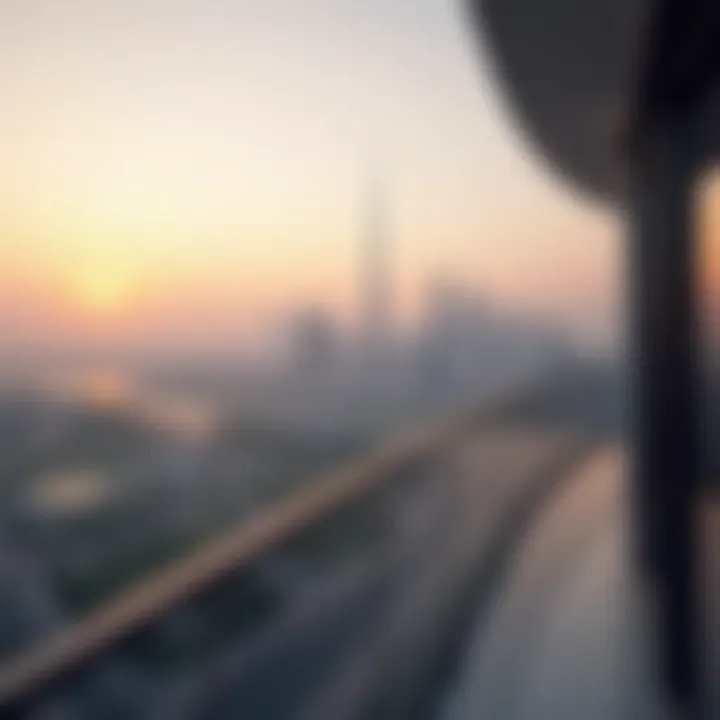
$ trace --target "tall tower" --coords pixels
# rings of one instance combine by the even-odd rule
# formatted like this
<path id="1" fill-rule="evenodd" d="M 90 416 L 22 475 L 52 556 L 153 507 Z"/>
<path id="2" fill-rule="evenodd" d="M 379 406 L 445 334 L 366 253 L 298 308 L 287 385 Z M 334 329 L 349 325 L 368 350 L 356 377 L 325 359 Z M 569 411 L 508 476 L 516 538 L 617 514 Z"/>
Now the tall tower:
<path id="1" fill-rule="evenodd" d="M 361 318 L 361 332 L 363 351 L 367 358 L 373 360 L 385 357 L 391 345 L 394 323 L 389 240 L 390 242 L 388 202 L 385 186 L 378 173 L 370 176 L 365 192 L 362 217 L 360 294 Z"/>

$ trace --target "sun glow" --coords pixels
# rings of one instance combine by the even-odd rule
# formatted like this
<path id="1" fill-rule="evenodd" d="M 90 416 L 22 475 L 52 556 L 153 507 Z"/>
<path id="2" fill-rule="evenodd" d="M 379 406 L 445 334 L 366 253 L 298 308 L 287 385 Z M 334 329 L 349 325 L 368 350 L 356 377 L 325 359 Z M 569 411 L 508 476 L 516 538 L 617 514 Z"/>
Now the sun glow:
<path id="1" fill-rule="evenodd" d="M 94 315 L 114 315 L 128 309 L 133 299 L 132 284 L 127 275 L 113 268 L 95 268 L 84 272 L 74 282 L 74 295 L 81 310 Z"/>

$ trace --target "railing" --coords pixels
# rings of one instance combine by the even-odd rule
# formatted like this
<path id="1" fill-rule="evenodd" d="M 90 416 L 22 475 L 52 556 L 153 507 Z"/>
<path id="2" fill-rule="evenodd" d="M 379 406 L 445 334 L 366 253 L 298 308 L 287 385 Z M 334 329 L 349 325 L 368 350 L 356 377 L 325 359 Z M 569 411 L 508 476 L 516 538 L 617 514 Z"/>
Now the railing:
<path id="1" fill-rule="evenodd" d="M 395 440 L 373 452 L 317 479 L 299 492 L 262 511 L 239 527 L 134 587 L 97 612 L 58 633 L 0 669 L 0 712 L 25 717 L 31 710 L 64 695 L 65 689 L 83 682 L 111 656 L 126 658 L 155 624 L 229 583 L 233 578 L 254 571 L 262 561 L 312 533 L 314 529 L 331 523 L 337 516 L 344 525 L 343 513 L 365 504 L 379 493 L 386 493 L 374 506 L 373 517 L 378 518 L 378 508 L 392 513 L 405 503 L 408 482 L 415 483 L 424 463 L 485 427 L 495 427 L 497 419 L 535 395 L 542 382 L 534 381 L 512 389 Z M 540 499 L 536 482 L 534 492 L 515 492 L 515 503 L 505 502 L 508 523 L 496 529 L 496 542 L 485 562 L 499 563 L 497 541 L 530 510 L 527 498 Z M 532 472 L 547 485 L 548 474 L 558 476 L 562 463 L 593 443 L 592 433 L 576 433 L 563 451 Z M 472 568 L 477 576 L 480 536 L 471 533 L 463 541 L 462 560 L 451 582 L 455 582 Z M 372 571 L 368 596 L 380 594 L 391 576 L 416 562 L 406 558 L 381 572 Z M 325 705 L 327 717 L 354 693 L 348 689 L 327 694 L 318 707 Z M 366 694 L 368 681 L 357 668 L 363 664 L 356 653 L 344 687 L 360 686 Z M 205 678 L 202 690 L 195 693 L 194 704 L 212 702 L 214 692 L 222 693 L 215 681 Z M 446 613 L 457 604 L 458 597 L 448 592 L 444 602 Z M 242 630 L 258 648 L 269 641 L 253 638 L 253 628 Z M 215 667 L 230 663 L 228 652 L 223 649 L 223 661 Z M 436 605 L 430 615 L 438 617 Z M 454 612 L 449 624 L 458 619 Z"/>

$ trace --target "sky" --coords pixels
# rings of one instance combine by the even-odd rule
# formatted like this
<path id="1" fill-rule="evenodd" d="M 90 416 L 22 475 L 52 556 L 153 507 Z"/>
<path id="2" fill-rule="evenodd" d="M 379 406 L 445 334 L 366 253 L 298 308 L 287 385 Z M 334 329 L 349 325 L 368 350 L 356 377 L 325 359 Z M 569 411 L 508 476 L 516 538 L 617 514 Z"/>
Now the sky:
<path id="1" fill-rule="evenodd" d="M 364 199 L 369 177 L 382 176 L 396 282 L 398 321 L 408 326 L 421 313 L 425 287 L 439 274 L 472 284 L 495 302 L 550 318 L 592 343 L 607 343 L 616 335 L 621 297 L 621 251 L 617 220 L 557 180 L 520 135 L 493 80 L 489 61 L 472 36 L 459 3 L 433 0 L 0 0 L 0 328 L 5 348 L 43 342 L 70 346 L 103 341 L 141 345 L 252 342 L 261 330 L 304 304 L 320 304 L 352 324 L 356 306 Z"/>

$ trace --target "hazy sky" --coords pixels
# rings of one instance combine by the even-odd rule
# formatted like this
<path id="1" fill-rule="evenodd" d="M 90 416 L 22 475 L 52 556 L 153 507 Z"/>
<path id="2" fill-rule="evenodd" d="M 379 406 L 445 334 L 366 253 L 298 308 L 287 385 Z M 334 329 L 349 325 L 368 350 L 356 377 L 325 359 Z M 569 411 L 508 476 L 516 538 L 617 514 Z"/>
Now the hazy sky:
<path id="1" fill-rule="evenodd" d="M 474 45 L 458 3 L 437 0 L 0 0 L 0 319 L 6 344 L 41 333 L 72 342 L 101 337 L 133 342 L 181 337 L 196 342 L 249 333 L 301 303 L 319 301 L 350 319 L 355 303 L 364 188 L 370 175 L 381 173 L 387 188 L 402 316 L 408 320 L 418 311 L 427 279 L 439 273 L 460 276 L 499 299 L 572 324 L 591 338 L 604 337 L 615 322 L 619 277 L 617 227 L 597 209 L 573 197 L 537 164 L 506 113 L 481 53 Z"/>

